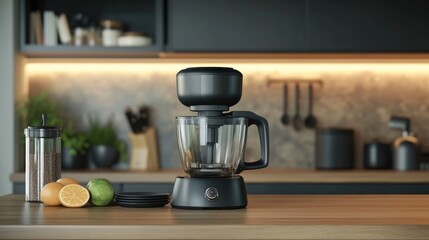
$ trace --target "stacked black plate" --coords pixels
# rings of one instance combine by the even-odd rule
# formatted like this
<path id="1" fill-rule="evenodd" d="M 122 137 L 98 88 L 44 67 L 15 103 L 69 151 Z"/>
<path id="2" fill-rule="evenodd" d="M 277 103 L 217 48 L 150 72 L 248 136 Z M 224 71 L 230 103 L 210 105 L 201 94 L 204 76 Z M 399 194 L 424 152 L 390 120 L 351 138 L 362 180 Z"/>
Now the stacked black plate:
<path id="1" fill-rule="evenodd" d="M 118 205 L 123 207 L 140 208 L 145 208 L 160 207 L 164 206 L 170 202 L 171 198 L 170 193 L 164 193 L 142 192 L 124 192 L 116 195 L 115 201 Z"/>

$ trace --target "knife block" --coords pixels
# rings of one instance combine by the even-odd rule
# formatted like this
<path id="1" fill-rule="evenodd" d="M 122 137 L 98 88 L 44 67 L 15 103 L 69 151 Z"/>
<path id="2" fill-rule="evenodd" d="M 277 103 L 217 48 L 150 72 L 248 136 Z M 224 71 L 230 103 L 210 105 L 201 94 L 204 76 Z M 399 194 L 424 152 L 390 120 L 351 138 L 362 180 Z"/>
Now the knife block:
<path id="1" fill-rule="evenodd" d="M 136 134 L 134 133 L 129 133 L 129 137 L 131 144 L 131 156 L 130 169 L 135 170 L 148 170 L 152 171 L 155 170 L 159 170 L 159 166 L 158 153 L 156 132 L 155 128 L 151 127 L 143 133 Z"/>

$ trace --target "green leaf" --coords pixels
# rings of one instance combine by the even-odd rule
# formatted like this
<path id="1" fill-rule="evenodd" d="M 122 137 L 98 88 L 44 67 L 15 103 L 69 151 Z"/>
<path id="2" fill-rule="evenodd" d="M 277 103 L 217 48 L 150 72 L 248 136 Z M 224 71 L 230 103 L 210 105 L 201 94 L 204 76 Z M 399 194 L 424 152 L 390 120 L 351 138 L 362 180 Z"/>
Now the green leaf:
<path id="1" fill-rule="evenodd" d="M 62 126 L 62 121 L 57 107 L 54 101 L 50 100 L 47 95 L 47 94 L 42 92 L 42 93 L 30 97 L 20 108 L 20 112 L 23 118 L 26 126 L 42 126 L 42 119 L 41 117 L 44 112 L 47 117 L 47 126 Z"/>
<path id="2" fill-rule="evenodd" d="M 112 117 L 109 117 L 106 123 L 102 123 L 99 119 L 91 116 L 89 116 L 89 128 L 87 132 L 87 138 L 90 145 L 112 145 L 116 147 L 120 155 L 120 159 L 124 162 L 127 158 L 126 147 L 125 143 L 118 139 L 117 136 L 115 126 L 114 126 Z"/>
<path id="3" fill-rule="evenodd" d="M 82 154 L 84 155 L 89 148 L 90 145 L 86 134 L 77 132 L 75 132 L 71 124 L 67 124 L 69 125 L 63 129 L 61 136 L 63 146 L 69 149 L 69 151 L 70 155 L 75 156 L 78 154 Z"/>

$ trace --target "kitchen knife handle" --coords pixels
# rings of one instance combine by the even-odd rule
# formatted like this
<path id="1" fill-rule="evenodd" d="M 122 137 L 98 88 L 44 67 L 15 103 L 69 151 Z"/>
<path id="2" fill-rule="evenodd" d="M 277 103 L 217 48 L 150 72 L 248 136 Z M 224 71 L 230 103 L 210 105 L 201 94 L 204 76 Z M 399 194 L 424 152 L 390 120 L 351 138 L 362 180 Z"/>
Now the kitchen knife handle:
<path id="1" fill-rule="evenodd" d="M 131 129 L 133 133 L 139 133 L 139 130 L 136 121 L 137 119 L 135 115 L 132 111 L 132 110 L 128 108 L 125 110 L 125 114 Z"/>
<path id="2" fill-rule="evenodd" d="M 243 117 L 248 118 L 248 127 L 252 125 L 256 125 L 258 129 L 260 141 L 261 149 L 261 159 L 254 162 L 244 162 L 244 166 L 237 173 L 241 170 L 247 170 L 264 168 L 268 166 L 269 158 L 269 127 L 268 123 L 266 119 L 252 112 L 244 111 L 231 112 L 233 117 Z"/>
<path id="3" fill-rule="evenodd" d="M 149 111 L 150 111 L 149 107 L 145 106 L 141 106 L 139 109 L 139 119 L 141 123 L 142 127 L 142 130 L 144 130 L 150 126 L 150 121 L 149 117 L 150 113 Z"/>

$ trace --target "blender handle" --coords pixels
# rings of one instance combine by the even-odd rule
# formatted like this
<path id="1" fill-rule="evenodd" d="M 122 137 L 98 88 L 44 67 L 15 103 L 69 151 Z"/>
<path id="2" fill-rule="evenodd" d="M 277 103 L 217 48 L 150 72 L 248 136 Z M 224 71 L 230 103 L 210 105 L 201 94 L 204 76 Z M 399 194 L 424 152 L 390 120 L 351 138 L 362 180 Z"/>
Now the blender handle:
<path id="1" fill-rule="evenodd" d="M 248 127 L 252 125 L 256 125 L 258 129 L 260 141 L 261 149 L 261 159 L 254 162 L 245 162 L 243 170 L 248 170 L 255 169 L 264 168 L 268 166 L 269 158 L 269 127 L 268 123 L 266 119 L 252 112 L 246 111 L 236 111 L 232 112 L 232 117 L 243 117 L 248 118 Z"/>

